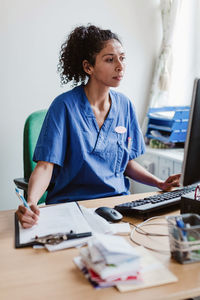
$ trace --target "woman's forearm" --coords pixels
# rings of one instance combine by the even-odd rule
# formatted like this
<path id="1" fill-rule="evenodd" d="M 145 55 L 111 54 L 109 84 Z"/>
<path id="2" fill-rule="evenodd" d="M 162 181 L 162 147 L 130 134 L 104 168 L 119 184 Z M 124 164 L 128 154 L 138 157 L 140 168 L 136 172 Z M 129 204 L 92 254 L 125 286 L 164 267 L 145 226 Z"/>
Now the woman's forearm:
<path id="1" fill-rule="evenodd" d="M 40 161 L 39 161 L 36 166 L 30 177 L 28 187 L 28 202 L 30 203 L 37 204 L 39 200 L 42 196 L 46 190 L 49 185 L 52 176 L 53 168 L 54 164 L 48 162 Z"/>
<path id="2" fill-rule="evenodd" d="M 138 181 L 138 182 L 157 187 L 158 188 L 165 191 L 169 191 L 175 187 L 179 187 L 180 185 L 180 178 L 181 174 L 177 174 L 169 176 L 165 181 L 161 180 L 149 172 L 143 167 L 135 161 L 131 160 L 127 165 L 125 172 L 125 176 L 127 176 L 134 180 Z"/>
<path id="3" fill-rule="evenodd" d="M 133 160 L 131 160 L 127 165 L 125 172 L 125 176 L 127 176 L 132 179 L 141 183 L 157 187 L 160 187 L 160 185 L 162 182 L 163 181 L 153 175 L 149 172 L 142 166 L 135 161 Z"/>

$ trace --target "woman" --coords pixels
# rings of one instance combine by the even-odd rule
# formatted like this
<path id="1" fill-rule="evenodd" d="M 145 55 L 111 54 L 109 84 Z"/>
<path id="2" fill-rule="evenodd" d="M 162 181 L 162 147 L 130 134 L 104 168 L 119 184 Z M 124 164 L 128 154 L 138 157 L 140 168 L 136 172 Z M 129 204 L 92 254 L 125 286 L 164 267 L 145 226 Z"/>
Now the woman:
<path id="1" fill-rule="evenodd" d="M 37 143 L 33 159 L 37 164 L 30 178 L 28 190 L 28 201 L 31 211 L 20 205 L 17 211 L 18 218 L 24 228 L 28 228 L 36 224 L 39 214 L 37 203 L 49 185 L 53 186 L 48 193 L 45 204 L 49 204 L 119 195 L 125 195 L 129 193 L 129 184 L 128 177 L 143 183 L 157 187 L 163 190 L 169 190 L 175 186 L 179 186 L 179 175 L 170 176 L 166 181 L 159 180 L 134 161 L 136 157 L 144 153 L 145 147 L 143 139 L 137 120 L 132 102 L 124 95 L 111 89 L 119 86 L 125 71 L 125 53 L 118 36 L 109 30 L 103 30 L 95 26 L 90 25 L 86 27 L 81 26 L 76 28 L 69 36 L 67 41 L 62 46 L 59 65 L 62 83 L 73 81 L 75 88 L 57 97 L 51 105 L 48 111 Z"/>

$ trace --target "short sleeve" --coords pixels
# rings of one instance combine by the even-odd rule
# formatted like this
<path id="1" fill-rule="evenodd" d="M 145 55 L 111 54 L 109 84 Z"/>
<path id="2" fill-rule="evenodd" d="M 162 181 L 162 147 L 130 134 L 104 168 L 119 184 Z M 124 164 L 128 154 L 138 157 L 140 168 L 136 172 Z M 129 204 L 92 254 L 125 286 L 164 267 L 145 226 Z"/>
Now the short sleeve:
<path id="1" fill-rule="evenodd" d="M 129 160 L 131 160 L 141 155 L 145 152 L 145 144 L 142 132 L 141 131 L 137 118 L 134 106 L 130 100 L 129 118 L 129 122 L 128 135 L 131 139 L 130 138 L 130 143 Z"/>
<path id="2" fill-rule="evenodd" d="M 66 154 L 67 146 L 67 117 L 65 105 L 62 100 L 62 99 L 58 98 L 53 101 L 48 111 L 41 130 L 36 146 L 34 153 L 33 159 L 35 162 L 40 161 L 45 161 L 53 163 L 58 165 L 63 166 Z"/>

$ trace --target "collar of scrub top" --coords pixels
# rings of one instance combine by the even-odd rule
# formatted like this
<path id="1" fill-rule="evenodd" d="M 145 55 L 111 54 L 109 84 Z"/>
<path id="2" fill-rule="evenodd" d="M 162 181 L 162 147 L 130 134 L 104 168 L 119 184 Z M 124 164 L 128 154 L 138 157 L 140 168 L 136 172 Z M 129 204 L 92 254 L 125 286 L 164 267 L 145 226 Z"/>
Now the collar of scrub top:
<path id="1" fill-rule="evenodd" d="M 89 117 L 95 118 L 95 116 L 92 110 L 89 100 L 88 100 L 84 90 L 84 86 L 83 85 L 79 87 L 82 88 L 82 100 L 81 105 L 86 115 Z M 112 92 L 110 90 L 109 94 L 111 99 L 111 105 L 109 113 L 106 119 L 108 120 L 110 119 L 114 119 L 115 115 L 116 117 L 117 109 L 116 100 L 113 96 Z"/>

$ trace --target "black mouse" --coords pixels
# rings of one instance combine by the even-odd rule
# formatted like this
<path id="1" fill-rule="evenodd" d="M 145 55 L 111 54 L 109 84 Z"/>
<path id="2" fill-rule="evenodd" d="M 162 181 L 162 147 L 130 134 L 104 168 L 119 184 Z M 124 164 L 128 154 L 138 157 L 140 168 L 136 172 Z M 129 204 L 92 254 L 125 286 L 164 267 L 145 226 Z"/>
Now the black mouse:
<path id="1" fill-rule="evenodd" d="M 112 208 L 108 207 L 100 207 L 96 209 L 95 212 L 102 217 L 108 221 L 115 222 L 119 222 L 123 217 L 118 211 Z"/>

